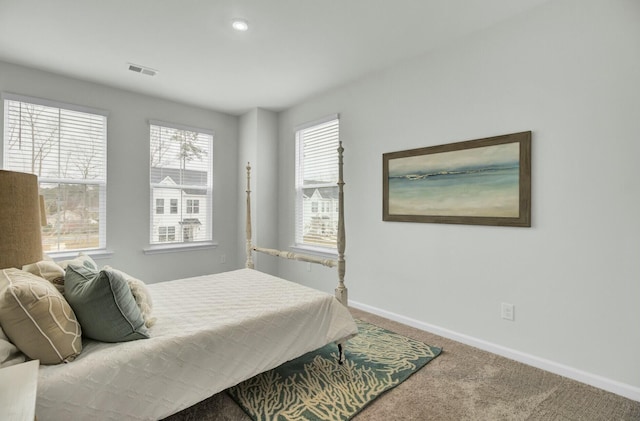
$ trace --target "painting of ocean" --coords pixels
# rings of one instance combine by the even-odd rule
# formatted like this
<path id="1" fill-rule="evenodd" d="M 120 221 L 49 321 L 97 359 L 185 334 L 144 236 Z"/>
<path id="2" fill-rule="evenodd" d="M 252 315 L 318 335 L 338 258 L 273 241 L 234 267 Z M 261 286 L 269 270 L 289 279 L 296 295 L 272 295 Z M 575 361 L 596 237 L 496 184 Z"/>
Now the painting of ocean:
<path id="1" fill-rule="evenodd" d="M 517 218 L 519 214 L 519 181 L 520 171 L 519 160 L 520 152 L 518 142 L 498 145 L 393 159 L 389 161 L 388 183 L 389 187 L 389 213 L 396 215 L 415 215 L 493 217 Z"/>

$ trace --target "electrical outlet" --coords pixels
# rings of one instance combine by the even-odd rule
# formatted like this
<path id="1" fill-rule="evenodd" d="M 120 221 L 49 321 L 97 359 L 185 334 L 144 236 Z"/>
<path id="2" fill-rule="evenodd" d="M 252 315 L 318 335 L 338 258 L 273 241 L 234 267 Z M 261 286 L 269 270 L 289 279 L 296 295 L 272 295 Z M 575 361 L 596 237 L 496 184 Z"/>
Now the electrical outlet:
<path id="1" fill-rule="evenodd" d="M 311 271 L 311 267 L 313 265 L 309 262 L 307 262 L 307 271 L 309 272 Z"/>
<path id="2" fill-rule="evenodd" d="M 514 305 L 509 303 L 501 303 L 501 318 L 507 320 L 514 321 Z"/>
<path id="3" fill-rule="evenodd" d="M 226 263 L 226 254 L 221 254 L 220 257 L 220 263 L 222 264 Z"/>

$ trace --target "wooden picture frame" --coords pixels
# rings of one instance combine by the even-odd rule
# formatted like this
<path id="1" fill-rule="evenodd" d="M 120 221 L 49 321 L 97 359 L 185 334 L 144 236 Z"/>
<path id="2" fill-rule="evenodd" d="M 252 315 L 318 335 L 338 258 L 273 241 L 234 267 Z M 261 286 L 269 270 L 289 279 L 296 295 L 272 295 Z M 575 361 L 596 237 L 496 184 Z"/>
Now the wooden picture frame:
<path id="1" fill-rule="evenodd" d="M 383 154 L 383 221 L 389 221 L 531 227 L 531 131 L 517 133 Z"/>

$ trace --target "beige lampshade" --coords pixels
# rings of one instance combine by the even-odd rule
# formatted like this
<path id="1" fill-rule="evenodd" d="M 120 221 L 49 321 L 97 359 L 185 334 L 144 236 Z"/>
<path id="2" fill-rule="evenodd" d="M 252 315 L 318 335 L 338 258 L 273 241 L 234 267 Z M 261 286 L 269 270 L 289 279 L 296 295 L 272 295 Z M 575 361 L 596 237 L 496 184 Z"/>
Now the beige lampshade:
<path id="1" fill-rule="evenodd" d="M 42 246 L 40 201 L 37 176 L 25 173 L 0 170 L 0 269 L 11 267 L 22 268 L 23 265 L 32 263 L 42 260 Z"/>

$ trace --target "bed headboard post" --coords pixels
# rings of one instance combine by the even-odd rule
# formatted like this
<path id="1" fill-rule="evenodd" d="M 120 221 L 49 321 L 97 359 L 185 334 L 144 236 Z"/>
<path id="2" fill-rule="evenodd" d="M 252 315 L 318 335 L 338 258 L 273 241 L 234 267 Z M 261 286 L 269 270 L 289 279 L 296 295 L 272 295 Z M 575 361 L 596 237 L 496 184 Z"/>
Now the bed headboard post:
<path id="1" fill-rule="evenodd" d="M 251 167 L 248 161 L 246 168 L 247 173 L 246 206 L 246 262 L 245 267 L 247 268 L 254 269 L 254 265 L 252 257 L 253 247 L 251 242 L 252 237 L 251 216 L 251 202 L 250 195 L 251 191 L 250 186 L 250 179 Z"/>
<path id="2" fill-rule="evenodd" d="M 339 168 L 338 181 L 339 196 L 338 198 L 339 204 L 338 227 L 337 245 L 338 255 L 338 273 L 339 283 L 335 290 L 335 296 L 343 305 L 348 306 L 348 291 L 344 283 L 345 269 L 345 260 L 344 255 L 346 243 L 345 234 L 344 211 L 344 190 L 343 167 L 343 155 L 344 149 L 342 146 L 342 142 L 340 140 L 338 151 L 338 164 Z"/>

